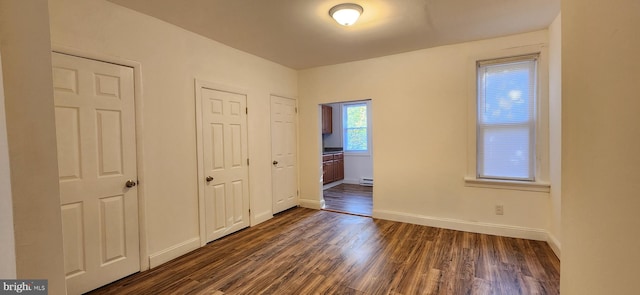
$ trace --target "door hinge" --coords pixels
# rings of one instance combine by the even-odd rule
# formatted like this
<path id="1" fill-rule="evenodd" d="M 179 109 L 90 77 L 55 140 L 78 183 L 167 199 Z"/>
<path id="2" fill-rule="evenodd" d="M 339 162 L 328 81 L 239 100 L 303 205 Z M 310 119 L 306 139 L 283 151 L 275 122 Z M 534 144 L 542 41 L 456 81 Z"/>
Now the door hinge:
<path id="1" fill-rule="evenodd" d="M 248 157 L 247 160 L 247 166 L 249 166 L 250 162 Z"/>
<path id="2" fill-rule="evenodd" d="M 251 214 L 251 209 L 248 210 L 249 214 L 250 216 Z"/>
<path id="3" fill-rule="evenodd" d="M 246 114 L 248 114 L 248 107 L 246 107 L 245 110 Z"/>
<path id="4" fill-rule="evenodd" d="M 299 190 L 297 190 L 297 196 L 299 196 Z"/>
<path id="5" fill-rule="evenodd" d="M 295 107 L 295 112 L 298 113 L 298 109 L 299 108 Z"/>

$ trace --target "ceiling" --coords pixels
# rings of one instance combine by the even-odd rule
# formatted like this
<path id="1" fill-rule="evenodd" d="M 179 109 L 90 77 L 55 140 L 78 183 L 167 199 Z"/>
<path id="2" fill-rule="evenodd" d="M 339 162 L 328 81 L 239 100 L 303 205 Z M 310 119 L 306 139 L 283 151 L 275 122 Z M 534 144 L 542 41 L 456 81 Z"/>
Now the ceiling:
<path id="1" fill-rule="evenodd" d="M 108 0 L 120 5 L 160 19 L 235 48 L 294 69 L 303 69 L 377 57 L 437 46 L 528 32 L 547 28 L 560 11 L 560 0 L 328 0 Z M 361 5 L 364 11 L 357 23 L 350 27 L 339 26 L 328 14 L 330 7 L 345 2 L 352 2 Z"/>

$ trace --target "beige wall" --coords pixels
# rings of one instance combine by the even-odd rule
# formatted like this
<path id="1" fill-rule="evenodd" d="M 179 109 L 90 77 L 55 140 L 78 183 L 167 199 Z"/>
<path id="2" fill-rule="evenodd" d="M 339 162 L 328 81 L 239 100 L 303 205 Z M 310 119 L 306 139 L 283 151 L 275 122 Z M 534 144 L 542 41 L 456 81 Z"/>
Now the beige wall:
<path id="1" fill-rule="evenodd" d="M 9 166 L 10 166 L 9 157 L 6 124 L 4 89 L 2 79 L 2 65 L 0 60 L 0 261 L 4 262 L 0 264 L 0 278 L 12 279 L 16 278 L 16 268 L 15 245 L 12 196 L 11 191 L 11 182 Z"/>
<path id="2" fill-rule="evenodd" d="M 561 293 L 566 295 L 613 294 L 637 294 L 640 259 L 640 193 L 640 98 L 640 1 L 635 0 L 599 1 L 595 0 L 562 0 L 562 114 L 563 119 L 562 142 L 562 240 Z"/>
<path id="3" fill-rule="evenodd" d="M 49 294 L 65 294 L 65 289 L 62 250 L 62 233 L 60 216 L 58 178 L 51 67 L 49 25 L 47 2 L 43 0 L 38 1 L 0 0 L 0 50 L 2 54 L 2 66 L 6 119 L 7 136 L 15 234 L 16 268 L 18 278 L 29 279 L 48 279 Z"/>
<path id="4" fill-rule="evenodd" d="M 554 21 L 549 28 L 549 110 L 550 128 L 549 132 L 550 150 L 550 183 L 551 181 L 549 220 L 550 245 L 558 256 L 560 256 L 561 240 L 561 167 L 561 155 L 562 133 L 561 106 L 562 102 L 561 97 L 562 86 L 561 73 L 561 16 L 559 15 Z"/>
<path id="5" fill-rule="evenodd" d="M 192 249 L 194 244 L 199 244 L 195 113 L 194 78 L 245 90 L 248 94 L 249 120 L 248 124 L 249 140 L 251 206 L 254 222 L 271 218 L 271 172 L 269 103 L 271 93 L 294 98 L 297 93 L 297 75 L 296 71 L 236 50 L 156 19 L 102 0 L 50 0 L 51 38 L 54 45 L 73 48 L 80 51 L 136 61 L 141 64 L 142 72 L 143 101 L 142 120 L 144 130 L 142 143 L 144 147 L 143 179 L 146 214 L 148 253 L 161 262 Z"/>
<path id="6" fill-rule="evenodd" d="M 304 205 L 311 207 L 320 205 L 320 157 L 319 104 L 372 98 L 374 167 L 374 216 L 445 226 L 507 234 L 524 233 L 527 237 L 545 239 L 548 223 L 549 193 L 466 187 L 463 179 L 467 172 L 468 120 L 467 106 L 474 97 L 471 88 L 475 80 L 474 66 L 476 57 L 488 54 L 494 55 L 509 49 L 548 42 L 547 30 L 525 34 L 428 49 L 356 62 L 310 69 L 301 71 L 299 77 L 300 113 L 300 139 L 300 169 L 301 197 Z M 504 205 L 505 216 L 495 216 L 494 205 Z"/>

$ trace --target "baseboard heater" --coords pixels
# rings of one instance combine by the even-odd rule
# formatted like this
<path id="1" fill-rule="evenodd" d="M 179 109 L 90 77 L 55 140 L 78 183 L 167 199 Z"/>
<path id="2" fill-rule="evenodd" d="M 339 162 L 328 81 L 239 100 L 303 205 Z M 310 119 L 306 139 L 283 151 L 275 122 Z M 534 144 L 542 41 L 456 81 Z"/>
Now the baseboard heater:
<path id="1" fill-rule="evenodd" d="M 373 178 L 361 178 L 360 183 L 360 185 L 365 186 L 373 186 Z"/>

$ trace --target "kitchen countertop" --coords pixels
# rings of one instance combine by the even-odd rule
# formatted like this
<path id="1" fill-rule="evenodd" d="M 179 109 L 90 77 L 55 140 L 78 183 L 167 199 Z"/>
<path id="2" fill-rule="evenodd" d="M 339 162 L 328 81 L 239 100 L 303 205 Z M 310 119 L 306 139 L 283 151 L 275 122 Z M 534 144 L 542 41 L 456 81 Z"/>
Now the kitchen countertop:
<path id="1" fill-rule="evenodd" d="M 328 154 L 342 153 L 343 152 L 343 148 L 341 147 L 325 147 L 323 150 L 323 155 Z"/>

